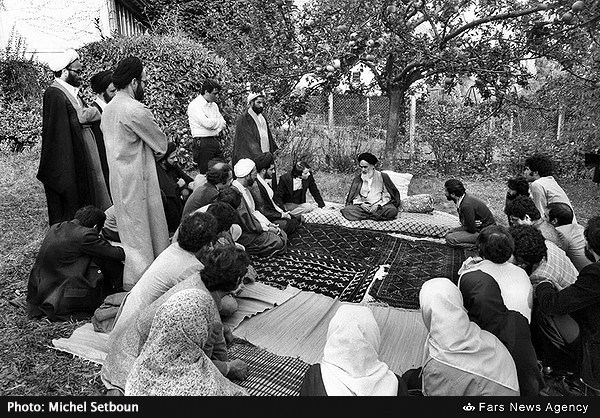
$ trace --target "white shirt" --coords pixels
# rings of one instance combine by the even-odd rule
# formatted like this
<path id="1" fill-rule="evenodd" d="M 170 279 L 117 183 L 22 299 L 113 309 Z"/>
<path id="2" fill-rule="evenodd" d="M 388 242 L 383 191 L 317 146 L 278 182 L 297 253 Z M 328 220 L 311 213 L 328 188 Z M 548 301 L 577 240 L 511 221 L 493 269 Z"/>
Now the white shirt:
<path id="1" fill-rule="evenodd" d="M 232 186 L 239 190 L 241 193 L 249 208 L 250 212 L 260 223 L 264 231 L 268 231 L 271 223 L 263 214 L 256 209 L 255 203 L 253 198 L 249 190 L 241 184 L 237 179 L 232 182 Z"/>
<path id="2" fill-rule="evenodd" d="M 96 97 L 94 101 L 100 108 L 103 112 L 107 104 L 104 100 L 99 97 Z"/>
<path id="3" fill-rule="evenodd" d="M 82 105 L 81 101 L 78 95 L 79 91 L 79 88 L 71 85 L 59 78 L 55 78 L 55 80 L 69 92 L 76 100 L 80 105 Z"/>
<path id="4" fill-rule="evenodd" d="M 203 96 L 200 95 L 190 103 L 187 110 L 189 123 L 192 137 L 208 137 L 217 135 L 226 127 L 226 123 L 220 112 L 217 104 L 213 102 L 209 103 L 205 100 Z"/>

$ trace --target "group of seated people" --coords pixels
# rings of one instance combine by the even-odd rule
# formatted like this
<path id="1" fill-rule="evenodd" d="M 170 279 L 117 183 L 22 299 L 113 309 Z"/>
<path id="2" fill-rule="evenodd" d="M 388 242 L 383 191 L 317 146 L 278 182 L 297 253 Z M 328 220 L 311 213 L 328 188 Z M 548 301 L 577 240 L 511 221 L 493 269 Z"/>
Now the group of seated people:
<path id="1" fill-rule="evenodd" d="M 322 361 L 309 367 L 301 387 L 300 395 L 506 395 L 538 395 L 545 386 L 544 373 L 555 369 L 564 374 L 564 385 L 585 395 L 600 394 L 600 215 L 589 220 L 585 228 L 576 223 L 570 201 L 556 191 L 557 184 L 546 178 L 537 154 L 527 164 L 526 176 L 509 179 L 505 210 L 510 227 L 498 226 L 484 202 L 467 194 L 461 181 L 452 178 L 445 183 L 447 199 L 455 201 L 462 227 L 447 235 L 447 244 L 476 249 L 477 256 L 470 257 L 460 266 L 458 285 L 445 278 L 427 279 L 420 291 L 420 308 L 428 334 L 424 363 L 397 376 L 379 359 L 380 331 L 369 307 L 358 304 L 342 304 L 330 323 Z M 170 246 L 162 252 L 124 298 L 109 333 L 110 350 L 102 368 L 102 380 L 112 393 L 130 395 L 247 395 L 246 391 L 232 381 L 245 381 L 249 372 L 246 362 L 228 359 L 227 346 L 234 337 L 222 320 L 237 310 L 236 294 L 256 277 L 249 256 L 271 256 L 286 251 L 288 234 L 295 234 L 304 214 L 316 207 L 306 203 L 306 191 L 311 191 L 319 208 L 325 205 L 306 162 L 296 163 L 290 173 L 281 176 L 274 191 L 268 182 L 275 166 L 272 153 L 264 153 L 254 159 L 241 159 L 233 166 L 219 162 L 206 172 L 206 181 L 187 197 Z M 105 237 L 118 238 L 118 230 L 100 209 L 88 205 L 77 212 L 74 220 L 51 225 L 29 277 L 27 300 L 31 317 L 46 316 L 52 320 L 66 320 L 92 314 L 106 296 L 121 291 L 124 251 Z M 358 156 L 361 173 L 353 179 L 342 214 L 348 219 L 386 220 L 396 218 L 400 199 L 398 191 L 387 174 L 375 169 L 377 158 L 368 152 Z M 547 198 L 542 211 L 534 203 L 545 200 L 533 195 L 534 183 L 541 178 Z"/>

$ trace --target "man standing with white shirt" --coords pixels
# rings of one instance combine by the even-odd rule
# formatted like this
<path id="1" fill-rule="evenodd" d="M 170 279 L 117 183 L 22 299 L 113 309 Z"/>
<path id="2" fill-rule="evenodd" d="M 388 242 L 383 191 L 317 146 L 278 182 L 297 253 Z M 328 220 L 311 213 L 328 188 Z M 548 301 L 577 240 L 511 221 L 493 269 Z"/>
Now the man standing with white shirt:
<path id="1" fill-rule="evenodd" d="M 200 174 L 206 174 L 211 160 L 224 161 L 223 151 L 220 143 L 218 135 L 226 126 L 226 122 L 221 114 L 216 101 L 221 89 L 220 85 L 217 81 L 210 79 L 206 79 L 201 88 L 201 94 L 188 105 L 188 115 L 190 128 L 193 139 L 192 148 L 193 158 L 198 166 Z"/>
<path id="2" fill-rule="evenodd" d="M 249 189 L 253 186 L 258 176 L 256 166 L 253 160 L 245 158 L 238 160 L 234 167 L 234 173 L 237 178 L 233 182 L 231 187 L 239 192 L 242 197 L 241 202 L 237 210 L 239 215 L 242 234 L 237 241 L 245 247 L 246 251 L 250 255 L 267 257 L 286 251 L 288 238 L 286 233 L 277 225 L 269 221 L 267 217 L 257 210 L 254 199 Z"/>

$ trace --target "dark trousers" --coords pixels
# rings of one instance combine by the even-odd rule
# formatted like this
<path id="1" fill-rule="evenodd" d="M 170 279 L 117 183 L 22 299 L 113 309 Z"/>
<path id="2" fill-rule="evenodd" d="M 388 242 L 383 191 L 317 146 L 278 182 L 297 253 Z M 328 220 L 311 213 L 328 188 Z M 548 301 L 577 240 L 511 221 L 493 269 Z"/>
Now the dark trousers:
<path id="1" fill-rule="evenodd" d="M 46 195 L 48 212 L 49 224 L 50 225 L 60 222 L 72 220 L 76 211 L 77 211 L 78 207 L 74 207 L 73 202 L 69 202 L 65 196 L 58 193 L 48 186 L 44 185 L 44 190 Z"/>
<path id="2" fill-rule="evenodd" d="M 193 158 L 198 167 L 200 174 L 206 174 L 209 166 L 209 162 L 213 161 L 215 162 L 224 161 L 224 155 L 220 143 L 219 138 L 215 136 L 211 137 L 194 137 L 192 145 L 192 150 Z"/>

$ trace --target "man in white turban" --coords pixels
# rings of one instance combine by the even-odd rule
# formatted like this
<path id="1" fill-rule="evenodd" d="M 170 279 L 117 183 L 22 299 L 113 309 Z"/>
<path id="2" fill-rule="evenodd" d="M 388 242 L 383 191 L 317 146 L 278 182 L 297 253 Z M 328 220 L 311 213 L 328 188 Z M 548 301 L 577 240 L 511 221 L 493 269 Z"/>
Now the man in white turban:
<path id="1" fill-rule="evenodd" d="M 247 253 L 251 255 L 262 256 L 270 256 L 281 253 L 286 251 L 288 238 L 286 233 L 275 224 L 268 220 L 261 212 L 257 210 L 255 202 L 249 189 L 254 185 L 258 175 L 256 166 L 253 160 L 246 158 L 242 158 L 234 165 L 234 173 L 236 178 L 233 182 L 231 187 L 239 192 L 242 197 L 239 207 L 237 208 L 240 220 L 240 225 L 242 229 L 242 234 L 237 241 L 245 247 Z"/>
<path id="2" fill-rule="evenodd" d="M 240 115 L 236 123 L 236 127 L 233 140 L 232 163 L 235 164 L 242 158 L 253 159 L 266 151 L 274 154 L 279 149 L 275 142 L 269 126 L 263 114 L 265 106 L 265 96 L 264 92 L 250 92 L 247 99 L 248 109 Z M 276 186 L 277 175 L 274 173 L 272 177 L 272 188 Z"/>
<path id="3" fill-rule="evenodd" d="M 69 49 L 55 57 L 48 63 L 55 76 L 53 83 L 46 89 L 43 99 L 42 146 L 40 162 L 37 177 L 43 184 L 47 200 L 49 224 L 72 220 L 76 211 L 81 207 L 91 204 L 105 211 L 112 204 L 103 173 L 95 138 L 90 125 L 100 119 L 100 113 L 96 108 L 90 107 L 83 101 L 79 93 L 79 88 L 82 83 L 82 65 L 78 54 L 74 49 Z"/>

